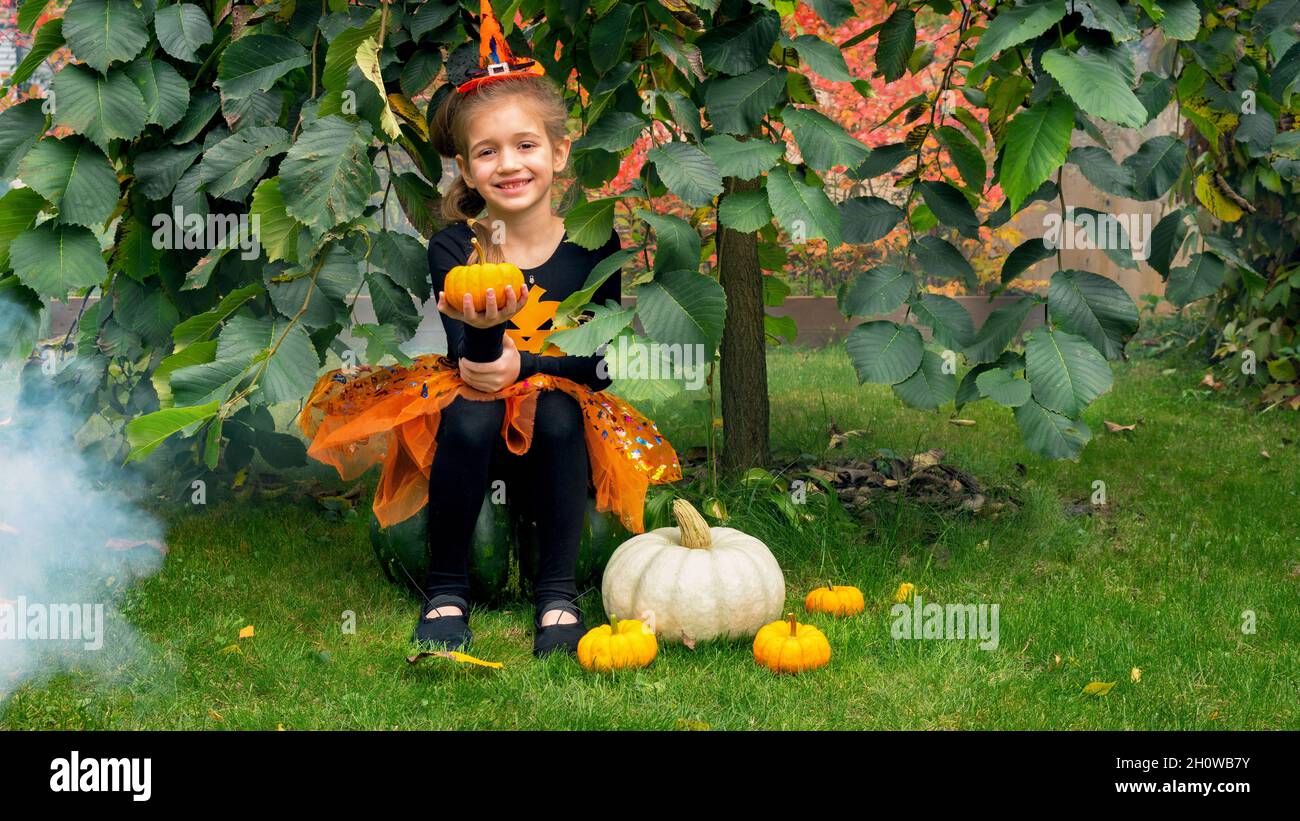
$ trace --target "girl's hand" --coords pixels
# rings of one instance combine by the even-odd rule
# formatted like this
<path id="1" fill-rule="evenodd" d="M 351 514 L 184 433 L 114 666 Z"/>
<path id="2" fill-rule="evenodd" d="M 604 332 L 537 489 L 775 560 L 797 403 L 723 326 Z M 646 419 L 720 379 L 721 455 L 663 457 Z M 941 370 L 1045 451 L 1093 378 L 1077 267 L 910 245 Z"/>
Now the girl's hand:
<path id="1" fill-rule="evenodd" d="M 483 312 L 477 312 L 472 299 L 468 293 L 464 295 L 462 304 L 458 309 L 451 306 L 446 299 L 445 291 L 439 291 L 438 310 L 450 317 L 480 329 L 491 328 L 508 320 L 526 305 L 528 294 L 528 289 L 526 284 L 517 296 L 511 285 L 505 288 L 505 305 L 498 308 L 494 289 L 489 288 L 486 292 L 486 306 Z"/>
<path id="2" fill-rule="evenodd" d="M 496 360 L 488 363 L 476 362 L 464 358 L 458 359 L 460 375 L 466 383 L 477 390 L 487 393 L 494 393 L 501 390 L 517 381 L 521 365 L 519 353 L 513 338 L 507 334 L 503 337 L 503 354 Z"/>

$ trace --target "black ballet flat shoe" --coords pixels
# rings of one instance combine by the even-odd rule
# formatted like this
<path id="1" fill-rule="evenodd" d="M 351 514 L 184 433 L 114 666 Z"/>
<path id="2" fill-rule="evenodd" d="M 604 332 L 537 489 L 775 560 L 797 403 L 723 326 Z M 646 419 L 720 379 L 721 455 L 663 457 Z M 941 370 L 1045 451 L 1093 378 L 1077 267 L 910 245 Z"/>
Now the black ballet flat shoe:
<path id="1" fill-rule="evenodd" d="M 587 633 L 587 628 L 583 622 L 580 610 L 570 602 L 565 600 L 554 600 L 536 610 L 534 625 L 535 631 L 533 650 L 535 656 L 540 657 L 552 652 L 561 650 L 575 655 L 580 640 Z M 573 623 L 556 624 L 543 627 L 540 622 L 544 614 L 557 609 L 573 614 L 578 620 Z"/>
<path id="2" fill-rule="evenodd" d="M 469 606 L 465 599 L 453 594 L 439 594 L 424 603 L 420 612 L 420 617 L 412 636 L 412 641 L 424 647 L 438 645 L 447 650 L 459 650 L 468 646 L 472 638 L 472 632 L 468 625 Z M 427 614 L 442 606 L 457 606 L 462 610 L 461 615 L 444 615 L 428 618 Z"/>

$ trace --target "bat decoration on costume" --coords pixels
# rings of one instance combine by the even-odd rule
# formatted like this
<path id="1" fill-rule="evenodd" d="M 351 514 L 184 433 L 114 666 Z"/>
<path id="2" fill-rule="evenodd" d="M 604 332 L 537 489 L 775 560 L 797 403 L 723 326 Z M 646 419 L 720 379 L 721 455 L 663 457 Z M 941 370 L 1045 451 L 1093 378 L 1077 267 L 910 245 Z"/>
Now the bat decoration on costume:
<path id="1" fill-rule="evenodd" d="M 541 64 L 530 58 L 517 58 L 512 55 L 500 25 L 493 12 L 489 0 L 481 0 L 480 15 L 480 49 L 479 68 L 468 71 L 469 79 L 457 86 L 457 91 L 462 94 L 470 92 L 488 82 L 508 77 L 525 76 L 543 76 L 545 72 Z"/>

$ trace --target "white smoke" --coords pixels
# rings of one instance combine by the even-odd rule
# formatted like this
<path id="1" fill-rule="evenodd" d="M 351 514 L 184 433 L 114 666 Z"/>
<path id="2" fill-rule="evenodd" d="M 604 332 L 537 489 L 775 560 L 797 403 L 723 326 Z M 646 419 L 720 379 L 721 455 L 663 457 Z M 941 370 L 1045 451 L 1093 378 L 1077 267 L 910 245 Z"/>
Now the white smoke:
<path id="1" fill-rule="evenodd" d="M 130 470 L 81 450 L 73 438 L 82 422 L 69 412 L 48 383 L 34 390 L 23 382 L 54 379 L 52 369 L 12 362 L 0 366 L 0 718 L 6 712 L 11 694 L 21 685 L 40 682 L 59 672 L 85 673 L 98 684 L 115 683 L 149 656 L 142 639 L 118 609 L 134 582 L 158 571 L 165 551 L 163 525 L 137 503 L 146 489 Z M 0 316 L 0 334 L 11 331 Z"/>

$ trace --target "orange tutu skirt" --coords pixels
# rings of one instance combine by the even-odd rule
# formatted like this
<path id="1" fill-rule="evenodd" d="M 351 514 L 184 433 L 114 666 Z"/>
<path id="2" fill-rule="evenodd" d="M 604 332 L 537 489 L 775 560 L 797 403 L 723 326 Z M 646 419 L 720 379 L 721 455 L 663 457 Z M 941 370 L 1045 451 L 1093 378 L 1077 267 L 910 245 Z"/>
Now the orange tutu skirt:
<path id="1" fill-rule="evenodd" d="M 480 392 L 465 384 L 450 359 L 433 353 L 416 358 L 410 366 L 359 366 L 331 371 L 319 377 L 299 417 L 299 427 L 310 442 L 308 456 L 335 467 L 343 480 L 355 479 L 379 461 L 384 467 L 372 507 L 380 525 L 385 528 L 417 513 L 427 504 L 429 478 L 436 448 L 436 436 L 442 410 L 458 396 L 477 401 L 505 400 L 505 414 L 501 434 L 512 454 L 526 454 L 531 444 L 537 396 L 540 390 L 562 390 L 576 399 L 584 417 L 584 431 L 598 511 L 615 511 L 626 528 L 633 533 L 643 532 L 644 499 L 648 486 L 680 480 L 681 470 L 675 451 L 652 422 L 620 397 L 559 377 L 539 373 L 494 394 Z"/>

